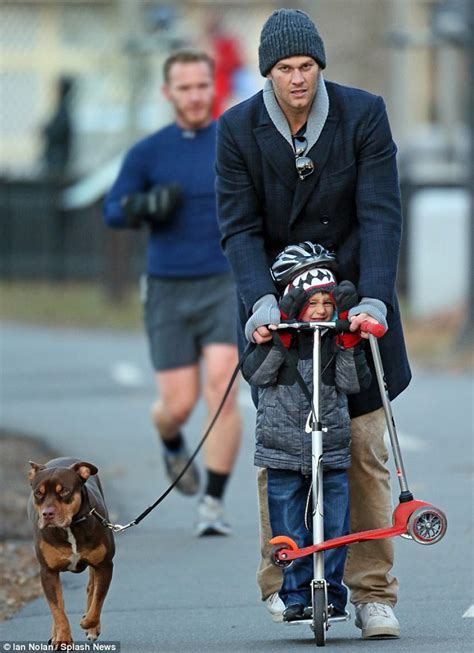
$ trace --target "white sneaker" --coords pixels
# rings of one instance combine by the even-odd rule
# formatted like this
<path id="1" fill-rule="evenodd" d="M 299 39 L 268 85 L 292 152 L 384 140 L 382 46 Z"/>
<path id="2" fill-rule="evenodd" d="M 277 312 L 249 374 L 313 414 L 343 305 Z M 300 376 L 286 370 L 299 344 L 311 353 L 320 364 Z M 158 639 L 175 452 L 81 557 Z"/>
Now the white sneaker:
<path id="1" fill-rule="evenodd" d="M 280 595 L 276 592 L 265 599 L 264 603 L 272 618 L 273 622 L 283 622 L 283 613 L 285 609 L 285 605 L 279 596 Z"/>
<path id="2" fill-rule="evenodd" d="M 198 519 L 195 528 L 194 534 L 198 537 L 212 535 L 229 535 L 232 529 L 225 519 L 224 510 L 222 501 L 206 494 L 200 502 L 198 506 Z"/>
<path id="3" fill-rule="evenodd" d="M 375 602 L 357 604 L 355 608 L 355 625 L 362 630 L 362 639 L 368 639 L 399 638 L 400 634 L 400 625 L 390 605 Z"/>

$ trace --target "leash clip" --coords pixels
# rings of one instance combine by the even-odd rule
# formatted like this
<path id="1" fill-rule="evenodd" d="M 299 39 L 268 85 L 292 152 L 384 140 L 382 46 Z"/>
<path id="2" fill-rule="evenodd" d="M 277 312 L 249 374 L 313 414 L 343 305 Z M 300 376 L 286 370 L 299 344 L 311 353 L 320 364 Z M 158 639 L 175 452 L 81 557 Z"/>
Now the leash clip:
<path id="1" fill-rule="evenodd" d="M 136 521 L 133 521 L 125 525 L 115 524 L 108 523 L 107 526 L 115 533 L 119 533 L 124 531 L 131 527 L 136 525 Z"/>
<path id="2" fill-rule="evenodd" d="M 96 509 L 92 507 L 87 515 L 94 515 L 103 526 L 110 529 L 115 533 L 119 533 L 137 524 L 133 521 L 126 525 L 114 524 L 101 515 Z"/>

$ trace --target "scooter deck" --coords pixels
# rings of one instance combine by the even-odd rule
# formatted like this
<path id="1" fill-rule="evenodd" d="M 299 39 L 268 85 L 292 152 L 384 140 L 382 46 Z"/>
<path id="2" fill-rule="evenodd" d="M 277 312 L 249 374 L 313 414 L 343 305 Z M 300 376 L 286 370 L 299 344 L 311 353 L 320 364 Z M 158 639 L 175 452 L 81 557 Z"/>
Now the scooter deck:
<path id="1" fill-rule="evenodd" d="M 410 515 L 418 508 L 432 505 L 429 503 L 417 500 L 412 500 L 398 505 L 394 511 L 393 516 L 393 525 L 390 527 L 370 530 L 331 539 L 317 544 L 302 548 L 292 548 L 282 549 L 278 552 L 278 556 L 281 560 L 290 561 L 312 554 L 358 542 L 380 539 L 401 535 L 407 533 L 407 523 Z M 271 544 L 283 544 L 285 540 L 285 536 L 277 536 L 270 541 Z"/>
<path id="2" fill-rule="evenodd" d="M 341 623 L 346 622 L 351 620 L 351 614 L 348 612 L 345 613 L 347 614 L 343 616 L 329 617 L 328 620 L 329 625 L 337 623 Z M 287 622 L 283 621 L 284 625 L 298 625 L 302 624 L 307 625 L 311 625 L 314 621 L 311 619 L 302 619 L 300 620 L 296 620 Z"/>

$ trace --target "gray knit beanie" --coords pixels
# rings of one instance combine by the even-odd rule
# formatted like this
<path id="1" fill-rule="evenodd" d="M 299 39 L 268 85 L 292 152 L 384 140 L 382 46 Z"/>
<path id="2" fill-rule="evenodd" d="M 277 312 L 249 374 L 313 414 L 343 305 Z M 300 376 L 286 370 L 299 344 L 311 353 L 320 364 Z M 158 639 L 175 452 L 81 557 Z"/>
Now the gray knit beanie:
<path id="1" fill-rule="evenodd" d="M 262 76 L 266 76 L 273 66 L 282 59 L 294 56 L 311 56 L 323 70 L 326 66 L 326 58 L 324 45 L 315 25 L 309 16 L 301 10 L 287 9 L 279 9 L 271 14 L 264 25 L 261 32 L 259 51 L 259 66 Z"/>

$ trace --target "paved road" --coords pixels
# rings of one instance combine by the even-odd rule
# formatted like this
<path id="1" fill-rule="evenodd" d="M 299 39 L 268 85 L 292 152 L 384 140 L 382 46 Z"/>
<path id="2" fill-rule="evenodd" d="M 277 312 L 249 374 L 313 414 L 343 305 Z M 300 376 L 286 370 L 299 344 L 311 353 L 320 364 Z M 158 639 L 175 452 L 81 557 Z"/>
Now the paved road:
<path id="1" fill-rule="evenodd" d="M 172 493 L 163 504 L 137 527 L 117 537 L 116 571 L 103 613 L 101 641 L 120 641 L 122 653 L 174 653 L 296 651 L 315 645 L 309 626 L 273 625 L 259 601 L 254 578 L 258 549 L 252 431 L 254 415 L 244 384 L 240 394 L 246 434 L 226 502 L 235 535 L 228 538 L 195 539 L 191 535 L 197 501 Z M 97 463 L 115 521 L 129 522 L 167 487 L 159 450 L 147 414 L 154 390 L 144 340 L 140 335 L 30 328 L 4 324 L 1 331 L 1 424 L 41 436 L 62 453 Z M 415 369 L 415 379 L 410 389 L 392 405 L 404 446 L 405 462 L 410 484 L 416 496 L 446 509 L 449 521 L 448 535 L 437 546 L 425 547 L 397 538 L 397 574 L 402 582 L 398 610 L 403 636 L 397 641 L 363 643 L 353 621 L 330 628 L 327 647 L 343 652 L 355 650 L 458 653 L 472 650 L 472 618 L 464 617 L 473 600 L 472 403 L 473 377 L 468 375 L 452 376 Z M 0 640 L 25 641 L 47 641 L 51 619 L 43 597 L 23 608 L 12 620 L 0 624 Z M 84 642 L 78 623 L 83 612 L 85 575 L 63 574 L 65 600 L 77 643 Z M 199 405 L 187 431 L 191 443 L 197 443 L 204 418 L 203 408 Z"/>

